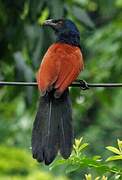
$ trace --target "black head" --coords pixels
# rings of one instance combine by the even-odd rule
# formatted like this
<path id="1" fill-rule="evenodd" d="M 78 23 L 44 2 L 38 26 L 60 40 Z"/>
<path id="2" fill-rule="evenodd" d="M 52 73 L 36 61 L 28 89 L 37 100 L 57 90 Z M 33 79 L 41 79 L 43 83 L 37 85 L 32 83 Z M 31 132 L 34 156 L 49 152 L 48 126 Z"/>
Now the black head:
<path id="1" fill-rule="evenodd" d="M 46 20 L 44 24 L 45 26 L 49 26 L 52 27 L 56 34 L 57 38 L 57 42 L 67 43 L 72 45 L 79 46 L 81 45 L 79 45 L 80 43 L 80 35 L 79 31 L 74 23 L 70 20 L 60 19 L 56 20 L 50 19 L 51 20 Z"/>

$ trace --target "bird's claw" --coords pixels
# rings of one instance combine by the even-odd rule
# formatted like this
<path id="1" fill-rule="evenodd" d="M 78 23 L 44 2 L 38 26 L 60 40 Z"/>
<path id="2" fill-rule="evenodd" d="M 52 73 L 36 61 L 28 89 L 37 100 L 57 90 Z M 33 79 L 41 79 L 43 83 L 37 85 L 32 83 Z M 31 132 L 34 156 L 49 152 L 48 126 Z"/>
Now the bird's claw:
<path id="1" fill-rule="evenodd" d="M 79 81 L 80 87 L 82 90 L 88 90 L 89 89 L 88 84 L 85 80 L 77 80 L 78 83 Z"/>

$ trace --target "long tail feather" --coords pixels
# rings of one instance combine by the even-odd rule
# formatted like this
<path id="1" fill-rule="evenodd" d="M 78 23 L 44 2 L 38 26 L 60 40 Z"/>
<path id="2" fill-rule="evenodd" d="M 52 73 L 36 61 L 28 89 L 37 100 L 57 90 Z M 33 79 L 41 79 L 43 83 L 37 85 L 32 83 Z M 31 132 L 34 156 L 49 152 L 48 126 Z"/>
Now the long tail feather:
<path id="1" fill-rule="evenodd" d="M 53 91 L 42 97 L 41 97 L 39 106 L 37 114 L 33 125 L 32 138 L 32 150 L 33 156 L 36 160 L 40 162 L 44 161 L 46 165 L 50 164 L 55 158 L 57 154 L 59 147 L 60 149 L 61 154 L 64 158 L 68 158 L 71 152 L 72 146 L 72 125 L 71 108 L 70 101 L 68 95 L 68 91 L 64 92 L 64 94 L 59 98 L 58 99 L 54 98 L 54 93 Z"/>
<path id="2" fill-rule="evenodd" d="M 62 156 L 66 159 L 70 156 L 72 150 L 73 136 L 72 119 L 72 115 L 71 104 L 69 96 L 69 92 L 67 90 L 64 95 L 64 98 L 62 98 L 62 103 L 60 103 L 61 114 L 60 117 L 59 125 L 60 139 L 60 152 Z"/>

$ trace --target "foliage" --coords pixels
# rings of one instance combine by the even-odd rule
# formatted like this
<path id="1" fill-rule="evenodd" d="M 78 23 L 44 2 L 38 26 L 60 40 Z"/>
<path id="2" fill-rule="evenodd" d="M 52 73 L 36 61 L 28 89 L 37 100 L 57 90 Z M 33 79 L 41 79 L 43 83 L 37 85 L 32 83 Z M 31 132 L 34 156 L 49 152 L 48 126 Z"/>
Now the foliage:
<path id="1" fill-rule="evenodd" d="M 5 180 L 3 179 L 8 180 L 10 179 L 15 180 L 34 180 L 32 179 L 41 180 L 56 180 L 57 178 L 60 180 L 68 180 L 68 178 L 61 176 L 55 176 L 53 175 L 49 172 L 44 171 L 40 170 L 40 169 L 36 162 L 31 158 L 30 154 L 31 153 L 19 148 L 13 148 L 15 147 L 1 145 L 0 148 L 0 179 Z"/>
<path id="2" fill-rule="evenodd" d="M 43 0 L 22 0 L 20 1 L 0 0 L 0 80 L 11 81 L 35 81 L 36 72 L 40 64 L 42 57 L 49 46 L 55 39 L 53 32 L 49 29 L 45 29 L 40 26 L 44 21 L 45 19 L 62 17 L 72 19 L 79 28 L 81 36 L 81 44 L 85 65 L 84 73 L 83 71 L 79 78 L 84 79 L 89 82 L 122 82 L 122 48 L 121 44 L 122 34 L 122 0 L 55 0 L 51 1 Z M 83 136 L 90 142 L 91 146 L 84 145 L 82 148 L 87 148 L 87 152 L 86 155 L 93 165 L 97 162 L 91 158 L 94 154 L 98 154 L 105 159 L 107 159 L 110 151 L 104 151 L 104 148 L 109 144 L 113 145 L 116 139 L 122 139 L 122 131 L 121 127 L 122 121 L 122 113 L 121 109 L 122 105 L 122 90 L 118 88 L 114 89 L 97 88 L 86 91 L 81 91 L 77 88 L 71 88 L 70 93 L 73 105 L 73 113 L 75 136 Z M 26 158 L 23 152 L 24 150 L 30 156 L 29 152 L 27 151 L 30 147 L 32 123 L 34 119 L 36 111 L 36 106 L 39 97 L 37 88 L 31 87 L 0 87 L 0 142 L 1 144 L 0 157 L 7 157 L 6 162 L 10 158 L 11 160 L 8 166 L 4 163 L 0 166 L 1 168 L 7 166 L 7 168 L 3 168 L 5 174 L 3 176 L 13 167 L 16 179 L 22 179 L 19 174 L 17 176 L 14 165 L 18 157 L 18 153 L 22 153 L 25 159 L 19 163 L 17 171 L 21 171 L 22 165 L 29 178 L 33 177 L 41 171 L 42 173 L 42 168 L 30 171 L 24 164 L 26 164 Z M 70 175 L 70 179 L 77 180 L 85 178 L 84 174 L 89 173 L 84 171 L 82 175 L 79 173 Z M 4 147 L 10 147 L 9 152 L 13 145 L 15 157 L 9 155 Z M 120 165 L 118 160 L 116 161 L 107 162 L 101 161 L 96 163 L 105 163 L 105 166 L 112 162 L 112 166 Z M 58 173 L 63 174 L 64 167 L 51 172 L 54 174 Z M 93 178 L 97 177 L 95 170 L 91 176 Z M 48 179 L 54 176 L 47 173 Z M 0 177 L 0 179 L 11 179 L 7 177 Z M 3 154 L 2 147 L 6 153 L 7 154 Z M 117 154 L 114 156 L 118 156 L 121 157 L 121 155 Z M 81 159 L 85 164 L 85 160 Z M 103 178 L 101 174 L 99 178 Z M 119 148 L 117 149 L 121 152 Z"/>
<path id="3" fill-rule="evenodd" d="M 86 180 L 92 180 L 92 175 L 90 174 L 86 174 L 85 176 Z M 102 176 L 101 179 L 102 180 L 107 180 L 108 178 L 106 176 Z M 96 177 L 95 180 L 99 180 L 100 178 L 101 177 Z"/>
<path id="4" fill-rule="evenodd" d="M 30 157 L 26 151 L 22 149 L 13 148 L 8 146 L 9 147 L 4 146 L 0 146 L 0 174 L 11 174 L 9 175 L 16 174 L 20 174 L 24 175 L 28 174 L 31 169 L 34 168 L 35 164 Z"/>
<path id="5" fill-rule="evenodd" d="M 111 151 L 116 154 L 117 154 L 117 155 L 109 157 L 106 161 L 118 160 L 122 160 L 122 140 L 121 142 L 118 138 L 117 142 L 118 140 L 118 149 L 114 147 L 110 146 L 106 147 L 109 151 Z"/>
<path id="6" fill-rule="evenodd" d="M 101 180 L 107 180 L 107 177 L 103 175 L 107 174 L 112 179 L 121 179 L 122 177 L 122 169 L 119 165 L 115 164 L 113 165 L 108 162 L 109 161 L 118 160 L 122 160 L 121 155 L 121 143 L 122 141 L 118 140 L 118 143 L 120 150 L 117 149 L 111 146 L 108 146 L 107 149 L 114 152 L 118 154 L 118 153 L 120 154 L 118 158 L 115 159 L 115 156 L 107 158 L 106 162 L 102 157 L 97 155 L 97 156 L 90 157 L 84 152 L 84 149 L 88 147 L 88 143 L 82 143 L 83 138 L 79 138 L 81 139 L 75 139 L 75 143 L 73 146 L 74 150 L 68 160 L 60 159 L 56 161 L 51 165 L 51 169 L 61 165 L 65 166 L 65 171 L 66 173 L 70 173 L 80 171 L 84 169 L 85 167 L 85 170 L 94 172 L 98 175 L 102 176 Z M 86 179 L 87 180 L 92 180 L 92 176 L 91 174 L 85 175 Z M 101 177 L 97 176 L 96 179 L 97 180 Z"/>

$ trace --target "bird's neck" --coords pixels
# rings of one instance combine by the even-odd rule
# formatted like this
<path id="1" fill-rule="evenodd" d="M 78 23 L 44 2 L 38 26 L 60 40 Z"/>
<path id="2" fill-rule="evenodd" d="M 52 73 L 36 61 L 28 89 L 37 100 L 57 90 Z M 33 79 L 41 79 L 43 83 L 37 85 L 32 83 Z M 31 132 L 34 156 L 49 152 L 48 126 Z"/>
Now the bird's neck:
<path id="1" fill-rule="evenodd" d="M 63 34 L 59 35 L 58 34 L 56 42 L 65 43 L 76 46 L 80 47 L 80 37 L 79 36 L 75 34 L 71 34 L 67 36 L 68 35 L 61 35 Z"/>

